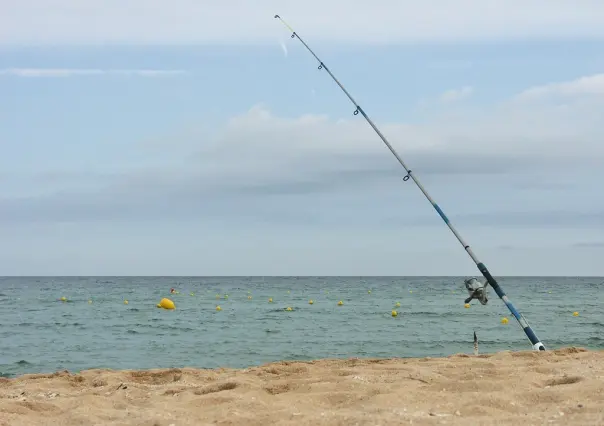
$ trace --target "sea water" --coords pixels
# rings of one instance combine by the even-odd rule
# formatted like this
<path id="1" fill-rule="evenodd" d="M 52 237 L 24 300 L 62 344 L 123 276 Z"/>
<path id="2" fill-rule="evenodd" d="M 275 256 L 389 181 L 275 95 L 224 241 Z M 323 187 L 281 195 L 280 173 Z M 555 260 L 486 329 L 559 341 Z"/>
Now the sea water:
<path id="1" fill-rule="evenodd" d="M 77 277 L 22 278 L 0 277 L 0 375 L 7 377 L 28 373 L 67 370 L 74 372 L 90 368 L 135 369 L 182 367 L 216 368 L 225 367 L 243 368 L 273 361 L 352 357 L 431 357 L 473 352 L 473 332 L 477 333 L 480 353 L 504 350 L 530 350 L 531 344 L 502 301 L 490 290 L 490 299 L 486 307 L 474 300 L 469 309 L 463 306 L 467 295 L 463 283 L 464 277 Z M 500 284 L 548 349 L 570 346 L 604 349 L 604 278 L 542 277 L 506 277 L 500 279 Z M 177 307 L 172 312 L 155 306 L 164 297 L 172 298 Z M 510 319 L 508 324 L 501 324 L 502 317 Z M 178 290 L 180 294 L 170 294 L 170 288 Z"/>

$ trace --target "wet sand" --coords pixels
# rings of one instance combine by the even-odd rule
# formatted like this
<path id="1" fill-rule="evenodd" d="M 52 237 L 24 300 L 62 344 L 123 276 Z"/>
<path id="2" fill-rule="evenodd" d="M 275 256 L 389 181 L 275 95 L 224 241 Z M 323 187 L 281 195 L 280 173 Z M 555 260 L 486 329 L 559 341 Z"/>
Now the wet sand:
<path id="1" fill-rule="evenodd" d="M 425 425 L 600 425 L 604 424 L 604 351 L 588 351 L 577 347 L 552 351 L 502 352 L 490 355 L 455 355 L 445 358 L 320 360 L 307 362 L 281 362 L 245 369 L 200 370 L 187 368 L 138 371 L 88 370 L 75 375 L 65 372 L 21 376 L 13 379 L 0 378 L 0 425 L 139 425 L 156 426 L 209 425 L 397 425 L 402 424 Z"/>

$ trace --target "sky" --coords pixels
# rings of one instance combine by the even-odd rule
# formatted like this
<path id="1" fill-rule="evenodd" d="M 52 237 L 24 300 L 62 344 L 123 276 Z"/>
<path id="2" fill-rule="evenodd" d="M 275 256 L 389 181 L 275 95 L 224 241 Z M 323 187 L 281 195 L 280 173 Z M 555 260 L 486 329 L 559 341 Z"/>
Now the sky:
<path id="1" fill-rule="evenodd" d="M 420 2 L 403 0 L 346 1 L 140 0 L 0 0 L 0 275 L 478 275 L 477 267 L 414 183 L 403 179 L 405 171 L 325 70 L 319 70 L 317 61 L 274 15 L 279 14 L 303 38 L 365 110 L 493 275 L 604 275 L 604 142 L 604 3 L 600 0 L 468 0 Z"/>

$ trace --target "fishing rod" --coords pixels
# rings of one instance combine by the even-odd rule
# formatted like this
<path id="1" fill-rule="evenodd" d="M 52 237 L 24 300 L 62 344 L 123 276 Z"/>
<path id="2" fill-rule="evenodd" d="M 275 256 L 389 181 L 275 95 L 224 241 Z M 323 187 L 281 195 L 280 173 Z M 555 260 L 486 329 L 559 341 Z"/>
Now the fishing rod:
<path id="1" fill-rule="evenodd" d="M 457 239 L 474 262 L 479 270 L 486 280 L 485 287 L 475 279 L 470 279 L 465 281 L 470 297 L 464 302 L 468 303 L 473 299 L 477 299 L 484 305 L 487 303 L 486 284 L 490 285 L 498 296 L 505 304 L 511 313 L 516 319 L 533 346 L 534 350 L 545 351 L 545 348 L 522 314 L 518 311 L 509 299 L 499 284 L 491 274 L 484 263 L 480 262 L 468 244 L 467 244 L 442 210 L 429 194 L 412 171 L 405 163 L 386 138 L 368 116 L 363 109 L 353 98 L 324 63 L 290 25 L 285 22 L 278 14 L 273 17 L 280 20 L 291 32 L 291 38 L 297 38 L 319 63 L 318 70 L 324 69 L 346 95 L 356 108 L 352 114 L 355 115 L 361 114 L 366 120 L 407 173 L 403 178 L 406 183 L 410 178 L 414 182 L 430 203 Z"/>

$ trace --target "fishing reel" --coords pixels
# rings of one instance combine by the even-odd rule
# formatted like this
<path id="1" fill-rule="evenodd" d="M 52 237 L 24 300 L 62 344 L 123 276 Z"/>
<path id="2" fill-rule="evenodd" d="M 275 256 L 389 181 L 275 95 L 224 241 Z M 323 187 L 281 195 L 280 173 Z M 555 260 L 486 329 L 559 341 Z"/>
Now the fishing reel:
<path id="1" fill-rule="evenodd" d="M 482 305 L 486 305 L 488 301 L 488 296 L 487 287 L 488 283 L 485 282 L 484 284 L 474 277 L 465 280 L 464 283 L 468 292 L 469 296 L 464 302 L 469 304 L 471 300 L 475 299 L 479 300 Z"/>

